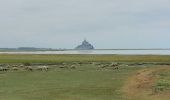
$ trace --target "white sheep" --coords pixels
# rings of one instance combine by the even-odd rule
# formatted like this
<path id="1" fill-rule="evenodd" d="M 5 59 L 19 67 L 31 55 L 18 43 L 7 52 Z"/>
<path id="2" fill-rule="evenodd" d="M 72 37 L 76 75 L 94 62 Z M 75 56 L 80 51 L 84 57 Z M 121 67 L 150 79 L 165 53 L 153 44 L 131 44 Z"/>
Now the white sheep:
<path id="1" fill-rule="evenodd" d="M 47 66 L 39 66 L 38 65 L 37 70 L 46 71 L 50 68 Z"/>
<path id="2" fill-rule="evenodd" d="M 8 71 L 8 68 L 2 67 L 0 67 L 0 71 Z"/>

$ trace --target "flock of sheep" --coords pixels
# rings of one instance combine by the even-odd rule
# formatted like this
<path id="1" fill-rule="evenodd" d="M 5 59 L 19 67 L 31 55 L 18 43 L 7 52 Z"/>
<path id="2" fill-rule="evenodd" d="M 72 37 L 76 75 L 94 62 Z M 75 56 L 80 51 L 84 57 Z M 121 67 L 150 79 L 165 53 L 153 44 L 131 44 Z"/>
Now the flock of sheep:
<path id="1" fill-rule="evenodd" d="M 0 67 L 0 71 L 13 71 L 24 70 L 29 71 L 38 70 L 42 71 L 46 71 L 50 68 L 47 66 L 25 66 L 21 64 L 19 65 L 11 65 L 1 64 Z"/>
<path id="2" fill-rule="evenodd" d="M 125 63 L 109 62 L 62 62 L 64 63 L 52 64 L 48 64 L 50 65 L 44 64 L 32 64 L 28 63 L 18 64 L 0 64 L 0 72 L 15 71 L 48 71 L 50 69 L 76 69 L 80 67 L 80 66 L 84 67 L 82 66 L 94 66 L 98 69 L 101 70 L 103 69 L 116 70 L 120 69 L 121 66 L 127 67 L 128 66 L 135 66 L 144 67 L 148 65 L 170 65 L 170 63 Z"/>
<path id="3" fill-rule="evenodd" d="M 44 65 L 26 65 L 22 64 L 12 65 L 4 64 L 0 64 L 0 70 L 1 72 L 12 71 L 16 71 L 20 70 L 27 71 L 36 71 L 34 70 L 41 71 L 48 71 L 51 67 L 52 69 L 52 65 L 49 65 L 50 66 Z M 84 63 L 84 64 L 80 62 L 72 62 L 71 64 L 69 63 L 62 63 L 57 65 L 53 65 L 54 66 L 55 66 L 54 68 L 66 69 L 70 68 L 71 69 L 75 69 L 78 67 L 76 66 L 81 66 L 87 64 L 94 65 L 92 66 L 97 66 L 97 68 L 102 69 L 106 68 L 110 68 L 114 70 L 117 69 L 115 70 L 119 69 L 119 64 L 115 63 L 102 63 L 98 62 Z"/>
<path id="4" fill-rule="evenodd" d="M 118 70 L 120 65 L 117 63 L 92 63 L 97 66 L 98 66 L 99 69 L 108 68 L 115 70 L 115 69 Z"/>

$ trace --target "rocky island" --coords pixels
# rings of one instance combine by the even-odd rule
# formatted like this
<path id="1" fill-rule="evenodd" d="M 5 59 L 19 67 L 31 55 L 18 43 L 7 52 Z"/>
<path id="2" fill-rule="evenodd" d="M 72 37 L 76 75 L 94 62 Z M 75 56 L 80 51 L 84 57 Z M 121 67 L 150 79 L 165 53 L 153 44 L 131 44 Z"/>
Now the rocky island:
<path id="1" fill-rule="evenodd" d="M 75 49 L 78 50 L 93 50 L 94 48 L 95 47 L 91 44 L 85 39 L 82 43 L 82 44 L 77 46 Z"/>

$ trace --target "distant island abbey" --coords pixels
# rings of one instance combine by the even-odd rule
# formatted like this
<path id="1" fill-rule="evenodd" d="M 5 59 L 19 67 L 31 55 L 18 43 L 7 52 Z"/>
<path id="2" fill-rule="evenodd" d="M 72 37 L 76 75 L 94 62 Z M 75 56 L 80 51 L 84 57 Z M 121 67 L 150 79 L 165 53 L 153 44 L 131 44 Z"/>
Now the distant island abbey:
<path id="1" fill-rule="evenodd" d="M 94 48 L 95 47 L 91 44 L 85 39 L 82 43 L 82 44 L 77 46 L 75 49 L 78 50 L 93 50 Z"/>
<path id="2" fill-rule="evenodd" d="M 30 47 L 20 47 L 16 48 L 0 48 L 0 51 L 59 51 L 68 50 L 66 49 L 58 49 L 48 48 L 44 48 Z M 95 49 L 93 45 L 89 43 L 85 38 L 84 41 L 79 45 L 74 48 L 74 50 L 91 50 Z"/>

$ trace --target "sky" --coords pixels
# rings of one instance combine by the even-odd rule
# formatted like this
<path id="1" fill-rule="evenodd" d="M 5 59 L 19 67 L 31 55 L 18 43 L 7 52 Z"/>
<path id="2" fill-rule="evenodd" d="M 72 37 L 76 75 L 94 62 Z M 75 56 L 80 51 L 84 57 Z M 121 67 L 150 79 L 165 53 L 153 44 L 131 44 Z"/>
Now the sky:
<path id="1" fill-rule="evenodd" d="M 62 48 L 71 49 L 75 47 L 80 44 L 85 38 L 98 49 L 110 49 L 123 48 L 127 49 L 132 48 L 170 48 L 170 0 L 0 0 L 0 48 L 28 47 L 58 48 Z"/>

